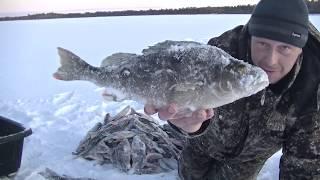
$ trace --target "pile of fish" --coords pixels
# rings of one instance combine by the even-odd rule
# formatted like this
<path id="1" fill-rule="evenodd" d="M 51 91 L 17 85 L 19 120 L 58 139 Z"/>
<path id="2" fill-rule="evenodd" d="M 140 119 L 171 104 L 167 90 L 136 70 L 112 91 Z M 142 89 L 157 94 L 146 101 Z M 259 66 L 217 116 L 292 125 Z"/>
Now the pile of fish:
<path id="1" fill-rule="evenodd" d="M 115 116 L 111 117 L 107 114 L 103 123 L 98 123 L 91 129 L 80 143 L 74 154 L 89 160 L 95 160 L 102 164 L 107 163 L 111 163 L 122 171 L 137 174 L 150 174 L 164 172 L 177 169 L 177 159 L 182 148 L 184 141 L 181 137 L 175 135 L 173 130 L 170 131 L 169 125 L 161 126 L 153 119 L 149 116 L 137 112 L 128 106 Z"/>

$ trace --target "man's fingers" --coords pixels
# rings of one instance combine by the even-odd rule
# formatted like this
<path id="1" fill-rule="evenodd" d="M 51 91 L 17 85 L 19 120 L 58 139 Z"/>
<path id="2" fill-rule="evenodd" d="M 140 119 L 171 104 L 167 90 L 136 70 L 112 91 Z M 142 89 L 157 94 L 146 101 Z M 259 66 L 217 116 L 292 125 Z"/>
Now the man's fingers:
<path id="1" fill-rule="evenodd" d="M 200 122 L 206 120 L 207 118 L 207 114 L 206 110 L 202 109 L 200 110 L 198 110 L 193 113 L 192 116 L 195 120 Z"/>
<path id="2" fill-rule="evenodd" d="M 182 129 L 187 132 L 191 133 L 196 131 L 200 129 L 202 122 L 200 122 L 196 120 L 191 116 L 189 117 L 180 118 L 174 119 L 170 119 L 169 121 L 176 126 Z"/>
<path id="3" fill-rule="evenodd" d="M 214 115 L 214 109 L 210 108 L 212 109 L 201 109 L 196 111 L 192 113 L 192 118 L 193 116 L 194 121 L 201 122 L 205 121 L 206 120 L 211 119 Z"/>
<path id="4" fill-rule="evenodd" d="M 158 113 L 159 118 L 162 120 L 167 120 L 173 117 L 177 113 L 177 109 L 178 109 L 176 104 L 172 103 L 167 106 L 158 109 L 152 104 L 147 104 L 144 106 L 144 110 L 146 114 L 151 115 Z"/>
<path id="5" fill-rule="evenodd" d="M 149 104 L 147 103 L 144 108 L 145 113 L 149 115 L 152 115 L 158 113 L 158 115 L 159 119 L 164 120 L 168 120 L 179 127 L 190 130 L 195 129 L 205 121 L 212 118 L 214 115 L 214 109 L 201 109 L 193 112 L 184 110 L 178 112 L 178 108 L 176 103 L 172 103 L 167 106 L 162 107 L 160 108 L 156 108 L 153 104 Z"/>
<path id="6" fill-rule="evenodd" d="M 153 115 L 153 114 L 157 113 L 157 109 L 153 106 L 155 105 L 150 104 L 146 104 L 144 107 L 144 109 L 145 113 L 149 115 Z"/>
<path id="7" fill-rule="evenodd" d="M 158 115 L 161 120 L 166 120 L 170 119 L 175 116 L 175 113 L 176 115 L 178 108 L 177 110 L 177 105 L 173 103 L 172 103 L 167 106 L 160 108 L 158 112 Z"/>
<path id="8" fill-rule="evenodd" d="M 207 119 L 211 119 L 214 115 L 214 109 L 211 108 L 206 110 L 207 118 Z"/>

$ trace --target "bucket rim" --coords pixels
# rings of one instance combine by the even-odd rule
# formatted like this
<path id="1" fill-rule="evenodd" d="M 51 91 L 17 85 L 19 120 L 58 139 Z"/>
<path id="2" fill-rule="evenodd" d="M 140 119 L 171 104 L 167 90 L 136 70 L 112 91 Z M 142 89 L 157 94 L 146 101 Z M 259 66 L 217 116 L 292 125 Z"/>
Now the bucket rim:
<path id="1" fill-rule="evenodd" d="M 19 126 L 20 129 L 21 127 L 21 131 L 17 133 L 10 134 L 6 136 L 0 136 L 0 144 L 4 144 L 13 141 L 20 140 L 26 137 L 31 135 L 32 133 L 32 129 L 30 128 L 26 128 L 20 123 L 7 118 L 2 116 L 0 116 L 0 119 L 14 124 L 14 125 Z"/>

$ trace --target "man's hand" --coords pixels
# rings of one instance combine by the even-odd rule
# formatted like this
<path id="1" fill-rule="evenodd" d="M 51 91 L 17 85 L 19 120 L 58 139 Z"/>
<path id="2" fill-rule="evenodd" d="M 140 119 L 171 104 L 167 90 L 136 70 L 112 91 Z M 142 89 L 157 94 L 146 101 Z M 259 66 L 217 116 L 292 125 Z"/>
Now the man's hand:
<path id="1" fill-rule="evenodd" d="M 195 132 L 200 129 L 201 126 L 203 122 L 213 117 L 214 115 L 214 109 L 200 109 L 193 112 L 189 115 L 186 115 L 186 114 L 182 112 L 178 112 L 178 108 L 176 104 L 173 103 L 166 106 L 158 109 L 153 106 L 155 105 L 150 104 L 146 104 L 144 108 L 145 113 L 149 115 L 154 115 L 152 114 L 158 113 L 159 118 L 162 120 L 167 120 L 171 123 L 185 131 L 189 133 Z"/>

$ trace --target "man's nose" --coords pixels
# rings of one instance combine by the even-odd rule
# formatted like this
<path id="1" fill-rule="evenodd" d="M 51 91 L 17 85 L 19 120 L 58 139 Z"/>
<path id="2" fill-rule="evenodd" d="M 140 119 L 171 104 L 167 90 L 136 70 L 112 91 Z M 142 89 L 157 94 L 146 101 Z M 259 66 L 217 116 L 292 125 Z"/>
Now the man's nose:
<path id="1" fill-rule="evenodd" d="M 266 63 L 270 66 L 276 65 L 278 62 L 279 55 L 278 54 L 274 49 L 271 49 L 268 54 L 267 58 Z"/>

